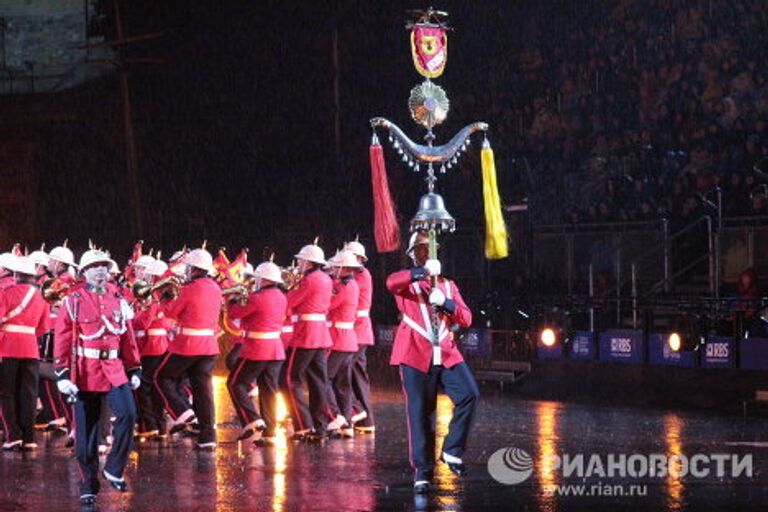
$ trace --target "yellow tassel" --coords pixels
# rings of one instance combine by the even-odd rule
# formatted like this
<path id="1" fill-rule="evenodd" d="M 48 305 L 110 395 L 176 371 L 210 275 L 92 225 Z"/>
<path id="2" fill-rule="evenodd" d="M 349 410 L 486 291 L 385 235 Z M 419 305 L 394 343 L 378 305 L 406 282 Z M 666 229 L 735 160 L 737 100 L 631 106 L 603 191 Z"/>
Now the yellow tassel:
<path id="1" fill-rule="evenodd" d="M 496 177 L 496 171 L 493 151 L 486 139 L 481 150 L 481 161 L 483 180 L 484 213 L 486 225 L 485 248 L 485 255 L 487 259 L 502 259 L 508 256 L 508 246 L 507 231 L 502 212 Z"/>

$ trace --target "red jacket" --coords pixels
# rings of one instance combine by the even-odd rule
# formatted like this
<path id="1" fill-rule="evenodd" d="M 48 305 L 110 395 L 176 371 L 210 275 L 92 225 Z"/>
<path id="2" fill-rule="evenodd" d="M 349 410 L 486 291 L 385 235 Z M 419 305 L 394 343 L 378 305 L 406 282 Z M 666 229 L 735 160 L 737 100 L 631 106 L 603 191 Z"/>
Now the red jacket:
<path id="1" fill-rule="evenodd" d="M 50 328 L 49 307 L 38 288 L 29 284 L 14 284 L 4 290 L 0 298 L 0 357 L 26 359 L 39 359 L 40 353 L 37 338 L 45 334 Z"/>
<path id="2" fill-rule="evenodd" d="M 115 287 L 109 286 L 104 294 L 97 294 L 88 287 L 81 284 L 72 289 L 62 302 L 62 307 L 56 322 L 54 341 L 54 364 L 57 378 L 70 378 L 82 391 L 99 392 L 107 392 L 128 382 L 127 374 L 140 370 L 140 358 L 132 326 L 124 317 L 124 308 L 129 307 Z"/>
<path id="3" fill-rule="evenodd" d="M 178 298 L 168 303 L 165 307 L 165 315 L 178 323 L 176 337 L 169 341 L 168 351 L 175 354 L 195 356 L 200 355 L 215 355 L 219 353 L 218 339 L 219 326 L 218 322 L 223 301 L 220 286 L 212 279 L 203 276 L 192 281 L 181 288 Z"/>
<path id="4" fill-rule="evenodd" d="M 342 352 L 356 352 L 358 348 L 357 339 L 354 329 L 354 325 L 358 308 L 359 288 L 355 279 L 351 277 L 344 280 L 333 280 L 333 293 L 328 316 L 329 330 L 333 343 L 332 350 Z"/>
<path id="5" fill-rule="evenodd" d="M 320 270 L 314 270 L 305 275 L 301 280 L 298 286 L 287 294 L 288 308 L 292 310 L 292 317 L 294 321 L 294 332 L 288 346 L 310 349 L 325 348 L 331 347 L 332 343 L 326 323 L 327 315 L 330 304 L 333 284 L 331 278 Z"/>
<path id="6" fill-rule="evenodd" d="M 285 352 L 281 337 L 286 311 L 287 300 L 284 293 L 274 285 L 250 294 L 247 305 L 236 304 L 229 306 L 229 316 L 233 319 L 240 319 L 244 335 L 242 339 L 243 345 L 241 357 L 247 360 L 268 361 L 285 360 Z"/>
<path id="7" fill-rule="evenodd" d="M 11 275 L 7 275 L 9 276 L 0 277 L 0 291 L 4 290 L 14 285 L 15 284 L 15 280 L 13 276 Z"/>
<path id="8" fill-rule="evenodd" d="M 368 270 L 364 267 L 354 274 L 359 288 L 359 297 L 357 309 L 357 315 L 354 328 L 357 338 L 357 345 L 374 345 L 374 337 L 370 313 L 372 302 L 373 289 L 372 276 Z"/>
<path id="9" fill-rule="evenodd" d="M 386 287 L 395 297 L 396 304 L 403 317 L 396 333 L 390 361 L 391 365 L 405 364 L 427 373 L 432 362 L 431 326 L 430 315 L 432 308 L 427 300 L 432 287 L 422 268 L 396 272 L 387 277 Z M 454 282 L 441 276 L 438 280 L 438 287 L 445 293 L 447 300 L 443 307 L 438 308 L 441 319 L 440 340 L 442 363 L 447 369 L 463 361 L 450 329 L 450 324 L 457 324 L 461 327 L 470 327 L 472 318 L 471 312 L 464 302 Z"/>
<path id="10" fill-rule="evenodd" d="M 281 339 L 283 344 L 284 349 L 287 349 L 293 336 L 294 328 L 294 324 L 292 318 L 292 313 L 289 307 L 288 309 L 287 307 L 285 315 L 286 315 L 281 331 L 282 331 Z"/>
<path id="11" fill-rule="evenodd" d="M 154 301 L 145 309 L 136 309 L 135 317 L 132 322 L 137 345 L 141 356 L 157 356 L 162 355 L 167 351 L 168 345 L 168 335 L 173 326 L 173 322 L 166 318 L 161 305 Z"/>

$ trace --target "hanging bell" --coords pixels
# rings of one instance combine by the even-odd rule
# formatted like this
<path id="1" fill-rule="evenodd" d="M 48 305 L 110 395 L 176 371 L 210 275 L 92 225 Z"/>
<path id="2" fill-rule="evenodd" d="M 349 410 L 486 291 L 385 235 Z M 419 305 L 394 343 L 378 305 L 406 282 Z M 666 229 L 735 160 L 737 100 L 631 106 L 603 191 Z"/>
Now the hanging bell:
<path id="1" fill-rule="evenodd" d="M 419 209 L 411 221 L 410 226 L 410 231 L 428 231 L 434 229 L 438 234 L 444 232 L 453 232 L 455 229 L 455 220 L 445 208 L 444 201 L 442 196 L 433 192 L 429 192 L 421 197 L 419 203 Z"/>

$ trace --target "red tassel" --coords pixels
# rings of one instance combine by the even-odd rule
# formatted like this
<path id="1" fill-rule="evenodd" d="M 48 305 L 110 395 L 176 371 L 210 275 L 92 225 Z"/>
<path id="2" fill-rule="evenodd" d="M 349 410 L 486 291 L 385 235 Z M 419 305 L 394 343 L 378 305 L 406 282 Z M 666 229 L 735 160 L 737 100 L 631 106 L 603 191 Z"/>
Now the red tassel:
<path id="1" fill-rule="evenodd" d="M 374 231 L 376 245 L 378 252 L 391 252 L 397 250 L 400 245 L 400 234 L 393 200 L 390 193 L 382 146 L 374 143 L 370 147 L 371 176 L 374 207 Z"/>

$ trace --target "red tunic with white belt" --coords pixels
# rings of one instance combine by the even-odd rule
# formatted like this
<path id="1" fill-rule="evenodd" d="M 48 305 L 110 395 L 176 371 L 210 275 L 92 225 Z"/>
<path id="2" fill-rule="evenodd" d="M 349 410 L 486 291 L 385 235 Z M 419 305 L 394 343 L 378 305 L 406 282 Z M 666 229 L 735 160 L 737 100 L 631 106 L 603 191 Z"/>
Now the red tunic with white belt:
<path id="1" fill-rule="evenodd" d="M 240 356 L 247 360 L 266 361 L 285 360 L 285 352 L 281 337 L 286 311 L 287 300 L 284 293 L 276 286 L 269 286 L 249 295 L 248 301 L 246 305 L 236 304 L 229 306 L 229 316 L 233 319 L 240 319 L 243 332 L 243 346 Z"/>
<path id="2" fill-rule="evenodd" d="M 128 306 L 115 286 L 107 286 L 105 293 L 97 293 L 86 285 L 80 284 L 75 286 L 63 300 L 55 328 L 54 345 L 54 361 L 55 373 L 59 379 L 66 378 L 72 380 L 80 390 L 91 392 L 108 392 L 113 388 L 128 383 L 128 374 L 140 369 L 140 358 L 132 326 L 125 316 Z"/>
<path id="3" fill-rule="evenodd" d="M 354 327 L 358 309 L 359 288 L 355 279 L 351 275 L 350 277 L 333 281 L 333 293 L 328 315 L 329 331 L 333 342 L 332 350 L 342 352 L 355 352 L 359 349 Z"/>
<path id="4" fill-rule="evenodd" d="M 294 321 L 294 333 L 288 345 L 292 347 L 311 349 L 326 348 L 330 347 L 332 343 L 326 322 L 328 310 L 330 305 L 333 284 L 331 278 L 326 274 L 318 269 L 306 273 L 297 286 L 287 294 L 288 306 L 291 310 Z"/>
<path id="5" fill-rule="evenodd" d="M 363 267 L 353 275 L 359 287 L 359 296 L 355 324 L 354 328 L 357 338 L 357 344 L 361 346 L 368 346 L 374 344 L 374 337 L 372 325 L 370 317 L 370 311 L 372 303 L 373 288 L 372 277 L 367 268 Z"/>
<path id="6" fill-rule="evenodd" d="M 166 318 L 162 306 L 153 301 L 150 305 L 143 309 L 138 309 L 132 322 L 139 352 L 142 357 L 147 356 L 158 356 L 162 355 L 167 351 L 168 345 L 168 334 L 172 326 L 173 322 Z"/>
<path id="7" fill-rule="evenodd" d="M 220 287 L 214 280 L 207 277 L 199 277 L 180 288 L 179 297 L 165 305 L 165 316 L 173 320 L 178 324 L 176 337 L 169 341 L 168 351 L 173 354 L 192 356 L 217 355 L 219 351 L 218 341 L 219 317 L 223 301 Z"/>
<path id="8" fill-rule="evenodd" d="M 37 337 L 44 335 L 50 329 L 49 306 L 36 286 L 28 284 L 15 284 L 6 288 L 0 296 L 0 358 L 38 359 L 40 354 Z"/>
<path id="9" fill-rule="evenodd" d="M 428 371 L 433 359 L 431 316 L 432 307 L 428 300 L 432 287 L 423 268 L 414 268 L 393 273 L 388 276 L 386 283 L 387 288 L 395 297 L 396 304 L 403 317 L 396 333 L 390 361 L 391 365 L 405 364 L 424 372 Z M 437 286 L 446 295 L 446 303 L 438 309 L 440 320 L 439 332 L 442 365 L 448 368 L 462 362 L 463 358 L 457 346 L 450 328 L 450 324 L 456 324 L 462 327 L 470 327 L 472 319 L 471 312 L 464 302 L 455 283 L 449 279 L 439 276 Z"/>

